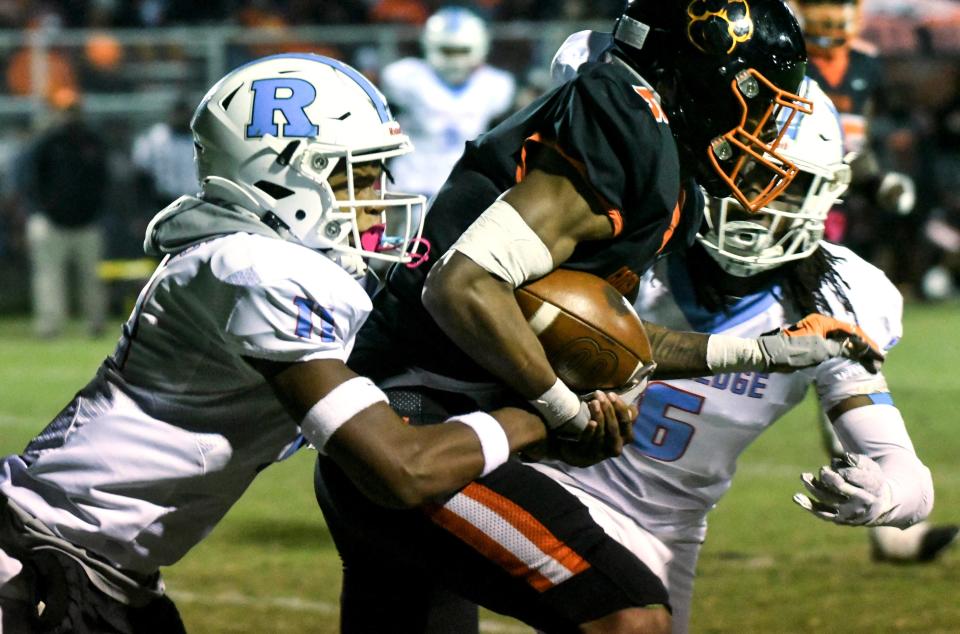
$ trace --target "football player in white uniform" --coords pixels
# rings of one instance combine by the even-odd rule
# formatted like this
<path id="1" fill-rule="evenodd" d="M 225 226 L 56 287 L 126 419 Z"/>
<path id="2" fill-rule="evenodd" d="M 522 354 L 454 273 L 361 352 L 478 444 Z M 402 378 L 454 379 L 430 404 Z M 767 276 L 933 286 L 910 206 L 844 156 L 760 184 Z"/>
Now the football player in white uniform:
<path id="1" fill-rule="evenodd" d="M 372 304 L 361 282 L 368 258 L 416 265 L 420 223 L 410 222 L 424 198 L 387 192 L 382 162 L 412 149 L 375 86 L 339 61 L 313 55 L 280 55 L 256 61 L 230 72 L 208 92 L 191 120 L 202 194 L 180 198 L 153 218 L 146 235 L 145 251 L 165 257 L 142 292 L 115 348 L 92 380 L 21 453 L 0 461 L 0 630 L 7 632 L 183 632 L 177 609 L 164 594 L 158 568 L 175 563 L 210 532 L 262 469 L 308 443 L 337 462 L 373 500 L 405 508 L 455 490 L 506 460 L 510 452 L 546 436 L 538 416 L 516 408 L 457 416 L 454 424 L 417 428 L 404 425 L 372 382 L 355 374 L 344 364 Z M 598 395 L 595 420 L 623 414 Z M 387 209 L 405 219 L 400 235 L 384 224 Z"/>
<path id="2" fill-rule="evenodd" d="M 960 526 L 953 524 L 934 524 L 923 521 L 903 530 L 895 527 L 879 526 L 870 528 L 871 553 L 874 560 L 906 563 L 913 562 L 930 562 L 947 550 L 960 536 Z M 572 79 L 581 65 L 589 61 L 595 61 L 603 56 L 612 43 L 612 34 L 593 31 L 580 31 L 569 36 L 555 54 L 551 66 L 552 80 L 558 84 Z M 828 417 L 824 413 L 821 423 L 825 447 L 834 458 L 843 455 L 843 448 Z M 826 3 L 821 8 L 832 11 L 844 11 L 840 5 L 832 6 Z M 849 134 L 844 133 L 843 146 L 845 152 L 849 150 Z M 840 122 L 845 129 L 844 115 L 840 114 Z"/>
<path id="3" fill-rule="evenodd" d="M 917 456 L 882 373 L 870 374 L 856 363 L 838 358 L 792 374 L 738 372 L 713 377 L 651 382 L 640 401 L 633 442 L 620 457 L 584 469 L 553 464 L 536 465 L 580 498 L 603 526 L 663 577 L 673 609 L 673 632 L 687 632 L 697 556 L 707 531 L 706 516 L 730 486 L 738 457 L 756 437 L 802 400 L 813 385 L 846 451 L 840 459 L 800 478 L 808 491 L 793 500 L 819 518 L 840 524 L 907 527 L 925 518 L 934 504 L 931 474 Z M 708 198 L 707 223 L 690 251 L 663 259 L 643 277 L 636 308 L 643 319 L 678 329 L 686 328 L 719 336 L 754 336 L 795 321 L 796 316 L 816 311 L 859 324 L 869 337 L 888 350 L 901 338 L 902 297 L 883 273 L 847 249 L 820 241 L 827 212 L 849 182 L 849 167 L 843 162 L 842 137 L 836 110 L 813 80 L 806 80 L 807 96 L 814 100 L 813 115 L 802 116 L 792 127 L 782 152 L 802 170 L 785 194 L 755 215 L 746 214 L 733 199 Z"/>
<path id="4" fill-rule="evenodd" d="M 513 105 L 516 89 L 514 77 L 509 72 L 485 64 L 490 42 L 487 26 L 481 18 L 465 7 L 445 7 L 433 14 L 426 22 L 421 37 L 424 58 L 407 57 L 385 66 L 381 73 L 381 87 L 404 130 L 416 146 L 416 152 L 392 159 L 388 166 L 397 188 L 431 197 L 438 191 L 464 150 L 464 144 L 487 130 L 493 122 L 507 114 Z"/>

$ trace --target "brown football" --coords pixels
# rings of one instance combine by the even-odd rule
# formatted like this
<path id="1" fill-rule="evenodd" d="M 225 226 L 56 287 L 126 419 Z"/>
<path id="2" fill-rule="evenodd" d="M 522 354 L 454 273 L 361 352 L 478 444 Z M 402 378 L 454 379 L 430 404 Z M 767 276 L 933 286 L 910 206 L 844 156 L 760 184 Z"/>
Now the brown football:
<path id="1" fill-rule="evenodd" d="M 582 393 L 598 389 L 617 389 L 626 386 L 641 368 L 652 362 L 651 346 L 642 323 L 630 304 L 613 286 L 600 277 L 581 271 L 559 269 L 517 289 L 515 295 L 522 312 L 543 346 L 549 361 L 559 377 L 574 391 Z"/>

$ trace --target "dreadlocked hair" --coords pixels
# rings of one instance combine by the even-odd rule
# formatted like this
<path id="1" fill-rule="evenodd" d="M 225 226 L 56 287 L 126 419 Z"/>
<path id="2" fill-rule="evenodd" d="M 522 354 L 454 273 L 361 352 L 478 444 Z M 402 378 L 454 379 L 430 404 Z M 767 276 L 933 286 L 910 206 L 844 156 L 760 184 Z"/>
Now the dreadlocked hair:
<path id="1" fill-rule="evenodd" d="M 836 297 L 845 310 L 857 321 L 854 309 L 847 295 L 850 285 L 836 272 L 836 265 L 845 258 L 830 253 L 821 247 L 809 256 L 757 274 L 748 278 L 734 278 L 725 274 L 700 245 L 694 245 L 685 254 L 690 270 L 700 271 L 707 283 L 694 284 L 694 292 L 697 303 L 713 312 L 728 312 L 738 297 L 770 289 L 776 285 L 781 288 L 777 294 L 778 300 L 791 303 L 801 316 L 816 312 L 827 314 L 832 312 L 825 291 L 829 289 Z"/>
<path id="2" fill-rule="evenodd" d="M 829 288 L 848 312 L 858 321 L 853 307 L 847 295 L 850 286 L 837 272 L 835 265 L 844 260 L 842 257 L 829 253 L 823 248 L 818 248 L 812 255 L 789 264 L 781 281 L 784 299 L 792 302 L 802 316 L 814 312 L 830 314 L 830 305 L 824 293 L 825 288 Z"/>

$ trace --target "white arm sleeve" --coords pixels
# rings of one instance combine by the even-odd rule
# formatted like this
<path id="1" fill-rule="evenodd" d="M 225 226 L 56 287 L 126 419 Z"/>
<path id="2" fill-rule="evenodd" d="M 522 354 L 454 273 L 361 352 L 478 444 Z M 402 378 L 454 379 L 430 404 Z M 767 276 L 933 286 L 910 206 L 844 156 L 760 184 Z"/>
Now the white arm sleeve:
<path id="1" fill-rule="evenodd" d="M 877 404 L 851 409 L 834 420 L 834 427 L 841 442 L 846 450 L 868 456 L 879 464 L 890 485 L 892 493 L 891 506 L 895 509 L 888 517 L 885 524 L 905 528 L 926 518 L 932 509 L 934 498 L 933 484 L 930 471 L 920 460 L 916 454 L 899 410 L 891 404 Z"/>
<path id="2" fill-rule="evenodd" d="M 554 267 L 552 256 L 546 245 L 510 204 L 499 199 L 483 212 L 467 229 L 451 247 L 450 251 L 458 251 L 469 258 L 482 268 L 516 288 L 529 280 L 541 277 L 552 271 Z"/>

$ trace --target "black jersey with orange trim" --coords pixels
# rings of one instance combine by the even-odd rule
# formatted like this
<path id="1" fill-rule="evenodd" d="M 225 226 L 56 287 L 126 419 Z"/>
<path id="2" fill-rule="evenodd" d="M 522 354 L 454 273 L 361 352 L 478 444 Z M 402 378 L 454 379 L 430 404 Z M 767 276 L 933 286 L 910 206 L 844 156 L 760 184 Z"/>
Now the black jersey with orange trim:
<path id="1" fill-rule="evenodd" d="M 843 127 L 845 151 L 861 151 L 865 148 L 867 129 L 867 119 L 870 115 L 871 102 L 881 88 L 883 72 L 882 65 L 875 52 L 866 45 L 856 42 L 848 48 L 833 52 L 828 56 L 817 56 L 811 55 L 807 70 L 808 75 L 816 80 L 838 109 Z"/>
<path id="2" fill-rule="evenodd" d="M 360 335 L 352 362 L 361 373 L 383 377 L 384 346 L 403 361 L 450 377 L 466 379 L 491 378 L 449 341 L 419 302 L 428 270 L 499 196 L 525 177 L 527 158 L 547 146 L 568 161 L 580 175 L 593 208 L 609 217 L 616 234 L 610 239 L 580 243 L 562 267 L 587 271 L 611 280 L 626 296 L 635 291 L 640 276 L 660 255 L 690 246 L 702 218 L 702 196 L 691 179 L 681 184 L 677 151 L 668 122 L 649 87 L 626 67 L 618 63 L 592 63 L 583 66 L 575 78 L 548 93 L 466 146 L 465 152 L 429 209 L 423 235 L 430 245 L 429 261 L 415 268 L 393 267 L 384 291 L 376 297 L 374 314 Z M 367 350 L 375 356 L 366 364 Z M 368 347 L 375 342 L 379 355 Z"/>

